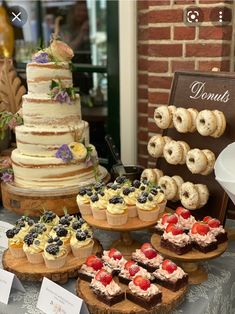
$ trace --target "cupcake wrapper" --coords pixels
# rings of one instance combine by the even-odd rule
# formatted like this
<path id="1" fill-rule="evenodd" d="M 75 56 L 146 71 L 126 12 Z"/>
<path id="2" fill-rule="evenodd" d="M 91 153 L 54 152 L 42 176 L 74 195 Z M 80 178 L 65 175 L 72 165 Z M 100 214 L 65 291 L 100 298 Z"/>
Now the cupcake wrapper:
<path id="1" fill-rule="evenodd" d="M 90 204 L 83 204 L 79 205 L 79 208 L 81 215 L 85 216 L 86 215 L 91 215 L 92 213 L 91 209 Z"/>
<path id="2" fill-rule="evenodd" d="M 91 241 L 93 242 L 89 244 L 84 247 L 78 247 L 80 248 L 74 247 L 72 245 L 72 251 L 74 256 L 78 258 L 86 258 L 90 255 L 92 254 L 94 243 L 94 241 Z"/>
<path id="3" fill-rule="evenodd" d="M 12 248 L 10 245 L 9 247 L 10 253 L 16 258 L 24 258 L 26 256 L 24 250 L 23 252 L 23 248 Z"/>
<path id="4" fill-rule="evenodd" d="M 107 211 L 106 210 L 107 220 L 108 224 L 113 225 L 122 225 L 127 223 L 128 215 L 127 213 L 121 214 L 112 214 Z"/>
<path id="5" fill-rule="evenodd" d="M 167 201 L 165 201 L 163 202 L 158 204 L 159 208 L 159 213 L 163 213 L 165 210 L 165 206 L 166 208 Z"/>
<path id="6" fill-rule="evenodd" d="M 52 269 L 58 269 L 64 266 L 66 262 L 67 256 L 67 254 L 63 255 L 65 256 L 59 257 L 59 258 L 54 260 L 50 260 L 46 259 L 44 255 L 43 256 L 45 263 L 47 268 Z"/>
<path id="7" fill-rule="evenodd" d="M 157 220 L 157 219 L 159 215 L 159 208 L 155 209 L 150 211 L 144 210 L 137 208 L 139 219 L 143 221 L 153 221 Z"/>
<path id="8" fill-rule="evenodd" d="M 137 208 L 134 204 L 133 206 L 131 205 L 129 206 L 128 207 L 128 216 L 129 218 L 133 218 L 138 216 L 137 209 Z"/>
<path id="9" fill-rule="evenodd" d="M 104 220 L 108 219 L 106 217 L 106 210 L 104 209 L 102 210 L 91 208 L 92 213 L 94 218 L 97 220 Z"/>
<path id="10" fill-rule="evenodd" d="M 43 257 L 42 252 L 33 254 L 31 254 L 28 252 L 24 253 L 26 254 L 28 261 L 32 264 L 39 264 L 44 263 L 44 261 Z"/>

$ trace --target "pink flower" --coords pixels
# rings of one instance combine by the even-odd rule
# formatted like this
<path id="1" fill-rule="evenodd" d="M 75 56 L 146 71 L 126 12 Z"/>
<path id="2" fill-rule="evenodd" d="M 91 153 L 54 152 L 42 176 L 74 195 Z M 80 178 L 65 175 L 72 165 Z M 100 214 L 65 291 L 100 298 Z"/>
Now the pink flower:
<path id="1" fill-rule="evenodd" d="M 51 54 L 59 61 L 69 61 L 73 58 L 74 54 L 72 49 L 65 43 L 59 40 L 53 40 L 51 44 L 50 45 Z"/>
<path id="2" fill-rule="evenodd" d="M 12 182 L 13 180 L 13 174 L 12 173 L 4 172 L 1 177 L 1 180 L 4 182 Z"/>
<path id="3" fill-rule="evenodd" d="M 11 168 L 12 165 L 11 158 L 7 157 L 9 158 L 4 159 L 4 161 L 2 163 L 2 168 L 5 168 L 3 169 L 7 168 Z"/>
<path id="4" fill-rule="evenodd" d="M 18 124 L 16 118 L 13 117 L 10 121 L 9 120 L 8 126 L 11 130 L 15 128 Z"/>

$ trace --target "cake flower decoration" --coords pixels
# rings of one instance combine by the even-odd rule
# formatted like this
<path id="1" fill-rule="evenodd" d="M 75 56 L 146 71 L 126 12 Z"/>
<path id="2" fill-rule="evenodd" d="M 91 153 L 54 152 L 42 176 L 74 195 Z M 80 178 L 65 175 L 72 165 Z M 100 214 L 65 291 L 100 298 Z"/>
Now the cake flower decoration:
<path id="1" fill-rule="evenodd" d="M 76 142 L 73 142 L 69 144 L 69 147 L 72 153 L 74 159 L 79 160 L 84 160 L 86 157 L 88 153 L 88 151 L 84 144 Z"/>
<path id="2" fill-rule="evenodd" d="M 56 153 L 56 158 L 59 158 L 63 160 L 63 162 L 68 163 L 72 161 L 73 160 L 73 156 L 72 153 L 67 144 L 64 144 L 60 146 Z"/>
<path id="3" fill-rule="evenodd" d="M 6 183 L 7 182 L 12 182 L 14 177 L 13 172 L 14 171 L 10 168 L 6 169 L 1 169 L 0 179 L 4 182 Z"/>
<path id="4" fill-rule="evenodd" d="M 72 101 L 76 99 L 76 95 L 73 87 L 62 87 L 61 81 L 57 81 L 53 80 L 51 81 L 50 90 L 51 90 L 50 95 L 53 100 L 58 101 L 61 103 L 64 103 L 71 104 Z"/>
<path id="5" fill-rule="evenodd" d="M 48 53 L 42 50 L 39 51 L 33 55 L 32 61 L 38 63 L 48 63 L 49 61 L 49 57 Z"/>

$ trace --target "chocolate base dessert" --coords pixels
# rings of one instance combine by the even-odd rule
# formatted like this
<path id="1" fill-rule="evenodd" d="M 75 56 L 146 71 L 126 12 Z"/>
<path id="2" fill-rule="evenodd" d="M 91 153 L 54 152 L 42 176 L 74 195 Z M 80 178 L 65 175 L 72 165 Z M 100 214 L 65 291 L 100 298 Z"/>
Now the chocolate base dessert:
<path id="1" fill-rule="evenodd" d="M 193 242 L 193 247 L 197 250 L 204 253 L 207 253 L 217 249 L 218 245 L 217 247 L 217 242 L 213 242 L 209 244 L 206 246 L 202 246 L 199 244 L 195 242 Z"/>
<path id="2" fill-rule="evenodd" d="M 166 288 L 175 292 L 176 291 L 177 291 L 188 284 L 188 275 L 183 276 L 185 277 L 179 279 L 175 282 L 167 280 L 162 280 L 158 278 L 156 278 L 156 283 Z"/>
<path id="3" fill-rule="evenodd" d="M 225 242 L 228 241 L 227 232 L 223 233 L 221 233 L 216 236 L 217 242 L 217 244 L 220 244 Z"/>
<path id="4" fill-rule="evenodd" d="M 113 306 L 113 305 L 122 301 L 125 300 L 125 294 L 124 292 L 120 292 L 120 293 L 113 296 L 108 296 L 102 293 L 95 289 L 91 288 L 93 292 L 96 296 L 98 300 L 108 305 L 109 306 Z"/>
<path id="5" fill-rule="evenodd" d="M 89 282 L 91 282 L 94 277 L 95 276 L 91 276 L 88 274 L 86 274 L 82 272 L 78 271 L 78 278 L 80 278 L 82 280 Z"/>
<path id="6" fill-rule="evenodd" d="M 185 254 L 192 250 L 192 243 L 186 244 L 186 245 L 182 247 L 174 244 L 169 241 L 162 238 L 160 243 L 161 247 L 168 249 L 176 254 L 181 255 Z"/>
<path id="7" fill-rule="evenodd" d="M 152 266 L 148 264 L 145 264 L 139 261 L 136 261 L 138 265 L 144 268 L 149 272 L 151 273 L 155 271 L 158 267 Z"/>
<path id="8" fill-rule="evenodd" d="M 164 232 L 164 230 L 159 228 L 156 226 L 153 228 L 152 227 L 153 232 L 159 235 L 162 235 Z"/>
<path id="9" fill-rule="evenodd" d="M 124 277 L 119 274 L 118 278 L 120 283 L 126 284 L 127 285 L 133 280 L 126 277 Z M 151 276 L 150 282 L 153 282 L 151 283 L 155 282 L 155 277 L 153 276 Z"/>
<path id="10" fill-rule="evenodd" d="M 142 297 L 138 295 L 134 294 L 128 289 L 126 292 L 126 298 L 131 301 L 144 308 L 148 310 L 155 306 L 159 303 L 161 303 L 162 298 L 162 294 L 160 291 L 158 294 L 148 297 Z"/>

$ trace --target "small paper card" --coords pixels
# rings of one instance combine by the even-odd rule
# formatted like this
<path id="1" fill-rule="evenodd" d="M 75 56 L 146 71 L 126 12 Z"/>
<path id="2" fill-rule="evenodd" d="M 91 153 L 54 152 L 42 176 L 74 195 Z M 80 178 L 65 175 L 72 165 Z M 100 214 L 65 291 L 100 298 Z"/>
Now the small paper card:
<path id="1" fill-rule="evenodd" d="M 38 300 L 37 304 L 37 308 L 47 314 L 53 314 L 57 313 L 64 314 L 90 314 L 85 304 L 82 299 L 76 296 L 65 289 L 45 277 L 44 277 L 40 291 Z"/>
<path id="2" fill-rule="evenodd" d="M 25 292 L 25 290 L 23 286 L 19 280 L 13 273 L 0 269 L 0 292 L 1 290 L 0 297 L 0 302 L 5 303 L 3 304 L 8 304 L 10 293 L 12 288 L 14 288 L 20 291 Z"/>
<path id="3" fill-rule="evenodd" d="M 8 248 L 8 240 L 5 233 L 6 233 L 7 230 L 13 228 L 14 226 L 6 222 L 2 221 L 0 221 L 0 247 L 7 248 Z"/>

